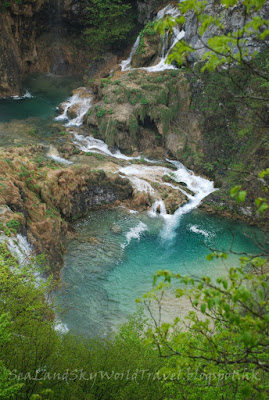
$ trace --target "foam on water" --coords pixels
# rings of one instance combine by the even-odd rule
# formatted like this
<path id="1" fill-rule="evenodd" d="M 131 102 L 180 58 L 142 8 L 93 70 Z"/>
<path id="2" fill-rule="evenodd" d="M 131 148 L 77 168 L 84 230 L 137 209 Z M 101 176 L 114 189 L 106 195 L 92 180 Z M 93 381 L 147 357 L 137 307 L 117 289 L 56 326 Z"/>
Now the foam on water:
<path id="1" fill-rule="evenodd" d="M 168 56 L 175 45 L 175 44 L 183 38 L 185 34 L 185 31 L 180 31 L 179 32 L 177 28 L 174 28 L 174 33 L 173 37 L 172 44 L 166 53 L 164 50 L 161 58 L 158 64 L 157 64 L 153 66 L 140 68 L 150 72 L 159 72 L 167 70 L 177 69 L 174 65 L 170 64 L 167 63 Z"/>
<path id="2" fill-rule="evenodd" d="M 209 233 L 204 230 L 199 228 L 199 227 L 195 225 L 191 225 L 190 227 L 189 225 L 189 230 L 195 233 L 200 234 L 206 237 L 209 237 Z"/>
<path id="3" fill-rule="evenodd" d="M 155 195 L 155 190 L 149 182 L 156 182 L 161 179 L 164 174 L 170 172 L 170 170 L 166 168 L 157 166 L 153 166 L 129 165 L 130 166 L 123 167 L 119 169 L 120 175 L 124 174 L 124 177 L 128 178 L 132 184 L 132 186 L 140 192 L 148 193 L 153 196 Z"/>
<path id="4" fill-rule="evenodd" d="M 58 150 L 53 146 L 51 145 L 49 150 L 47 154 L 47 158 L 48 157 L 53 160 L 60 163 L 65 165 L 69 165 L 73 164 L 72 162 L 63 158 L 59 156 Z"/>
<path id="5" fill-rule="evenodd" d="M 55 319 L 54 324 L 54 329 L 61 334 L 65 334 L 69 332 L 69 329 L 67 325 L 59 320 L 60 319 Z"/>
<path id="6" fill-rule="evenodd" d="M 12 96 L 12 99 L 15 100 L 20 100 L 34 98 L 34 97 L 27 89 L 25 93 L 23 96 Z"/>
<path id="7" fill-rule="evenodd" d="M 126 243 L 121 245 L 122 248 L 124 248 L 129 245 L 130 241 L 134 239 L 140 240 L 140 238 L 143 232 L 147 231 L 147 225 L 141 221 L 140 221 L 138 225 L 137 226 L 130 229 L 131 230 L 127 232 L 126 237 L 127 242 Z"/>

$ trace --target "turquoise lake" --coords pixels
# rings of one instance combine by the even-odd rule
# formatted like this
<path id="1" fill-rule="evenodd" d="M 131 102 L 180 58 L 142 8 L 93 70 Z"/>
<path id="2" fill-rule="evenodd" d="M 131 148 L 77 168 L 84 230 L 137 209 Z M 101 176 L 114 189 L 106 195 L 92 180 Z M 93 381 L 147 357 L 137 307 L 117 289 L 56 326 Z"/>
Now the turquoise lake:
<path id="1" fill-rule="evenodd" d="M 239 256 L 231 255 L 226 262 L 220 261 L 208 261 L 205 256 L 211 252 L 207 247 L 215 246 L 224 251 L 229 251 L 232 239 L 232 231 L 235 235 L 233 250 L 238 252 L 247 250 L 255 252 L 255 247 L 252 241 L 245 234 L 252 235 L 256 230 L 241 223 L 234 223 L 226 219 L 204 213 L 196 210 L 181 217 L 176 230 L 176 236 L 171 240 L 164 240 L 161 235 L 164 225 L 162 218 L 151 218 L 145 214 L 129 214 L 129 211 L 120 209 L 93 211 L 89 217 L 76 223 L 75 227 L 79 236 L 68 242 L 64 268 L 62 272 L 63 289 L 59 292 L 58 304 L 66 311 L 61 319 L 66 323 L 68 328 L 87 336 L 105 334 L 116 329 L 117 324 L 124 322 L 129 314 L 136 311 L 136 298 L 140 297 L 152 288 L 153 276 L 158 269 L 168 269 L 173 272 L 200 277 L 206 275 L 212 277 L 223 276 L 227 273 L 228 267 L 239 265 L 238 260 Z M 142 223 L 146 225 L 146 229 L 138 237 L 130 240 L 129 245 L 127 238 L 128 232 L 134 235 L 135 229 Z M 178 312 L 174 308 L 173 315 Z M 117 234 L 113 231 L 117 228 Z"/>
<path id="2" fill-rule="evenodd" d="M 206 255 L 210 252 L 209 247 L 217 246 L 219 250 L 228 251 L 232 240 L 232 232 L 236 233 L 233 250 L 239 252 L 244 251 L 255 252 L 255 246 L 250 238 L 246 236 L 254 233 L 255 229 L 239 222 L 234 222 L 217 216 L 209 215 L 196 209 L 179 217 L 172 238 L 165 238 L 165 221 L 161 216 L 154 218 L 145 213 L 131 213 L 125 208 L 113 208 L 90 212 L 88 217 L 73 223 L 77 233 L 73 239 L 67 241 L 67 252 L 62 273 L 62 287 L 55 293 L 58 306 L 65 312 L 59 315 L 61 320 L 71 331 L 87 336 L 104 335 L 116 329 L 118 325 L 126 320 L 127 316 L 136 311 L 136 299 L 152 288 L 152 278 L 157 269 L 166 269 L 183 274 L 198 276 L 208 275 L 213 278 L 227 273 L 227 268 L 238 264 L 238 256 L 231 255 L 225 265 L 222 261 L 206 261 Z M 61 124 L 55 122 L 56 106 L 70 96 L 72 90 L 79 86 L 79 79 L 48 76 L 34 76 L 24 83 L 24 88 L 32 97 L 20 99 L 4 99 L 0 101 L 0 146 L 21 145 L 31 143 L 53 143 L 55 124 L 59 132 Z M 188 312 L 177 307 L 171 298 L 168 309 L 175 315 Z M 30 134 L 34 128 L 35 134 Z"/>

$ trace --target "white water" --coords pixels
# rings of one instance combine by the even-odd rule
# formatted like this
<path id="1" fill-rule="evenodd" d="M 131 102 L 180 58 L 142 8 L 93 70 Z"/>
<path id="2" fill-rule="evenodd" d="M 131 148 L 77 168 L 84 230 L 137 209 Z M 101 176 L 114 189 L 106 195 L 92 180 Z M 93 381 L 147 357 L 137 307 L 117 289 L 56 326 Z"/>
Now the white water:
<path id="1" fill-rule="evenodd" d="M 171 51 L 177 42 L 181 40 L 184 36 L 185 35 L 185 31 L 178 31 L 178 29 L 174 27 L 174 34 L 172 40 L 172 44 L 166 53 L 163 50 L 163 54 L 158 64 L 157 64 L 153 66 L 141 68 L 149 72 L 160 72 L 166 70 L 178 69 L 176 67 L 171 64 L 167 64 L 167 59 Z M 165 42 L 163 45 L 165 50 Z"/>
<path id="2" fill-rule="evenodd" d="M 35 278 L 35 285 L 38 287 L 44 280 L 40 274 L 35 268 L 35 266 L 32 261 L 32 258 L 34 254 L 33 248 L 29 243 L 26 237 L 20 234 L 15 237 L 9 237 L 1 233 L 0 238 L 0 243 L 6 243 L 7 247 L 11 254 L 15 257 L 18 262 L 20 266 L 29 266 L 33 268 L 32 272 Z M 66 324 L 62 323 L 57 317 L 54 322 L 54 326 L 55 330 L 62 334 L 67 333 L 69 330 Z M 49 301 L 51 299 L 46 299 Z"/>
<path id="3" fill-rule="evenodd" d="M 127 71 L 131 69 L 131 62 L 134 55 L 138 47 L 139 43 L 140 37 L 138 36 L 133 46 L 129 56 L 126 60 L 123 60 L 120 65 L 122 71 Z"/>
<path id="4" fill-rule="evenodd" d="M 79 127 L 78 126 L 82 125 L 84 117 L 92 105 L 92 97 L 88 97 L 82 98 L 77 94 L 74 94 L 74 95 L 67 99 L 67 101 L 63 103 L 64 108 L 63 113 L 55 118 L 56 121 L 61 121 L 68 120 L 68 121 L 65 125 L 66 127 L 75 126 Z M 70 120 L 68 116 L 68 110 L 76 105 L 77 107 L 76 113 L 78 115 L 74 118 Z"/>
<path id="5" fill-rule="evenodd" d="M 163 201 L 161 200 L 156 200 L 152 206 L 151 210 L 148 213 L 148 215 L 152 217 L 156 217 L 160 215 L 160 216 L 165 217 L 167 214 L 165 205 Z"/>
<path id="6" fill-rule="evenodd" d="M 149 212 L 150 217 L 163 217 L 165 225 L 161 234 L 162 238 L 166 240 L 170 240 L 174 238 L 176 229 L 179 223 L 181 216 L 189 212 L 198 206 L 204 198 L 214 191 L 215 191 L 213 182 L 199 176 L 194 175 L 192 171 L 188 169 L 180 162 L 167 159 L 167 161 L 177 167 L 177 170 L 171 170 L 165 167 L 157 166 L 131 165 L 119 168 L 120 175 L 128 178 L 135 189 L 141 192 L 146 192 L 157 199 Z M 163 201 L 155 196 L 155 191 L 152 185 L 154 182 L 171 187 L 184 193 L 189 199 L 188 203 L 182 206 L 172 215 L 166 213 L 165 205 Z M 111 152 L 106 144 L 102 141 L 94 138 L 90 136 L 86 137 L 74 133 L 74 142 L 82 151 L 86 152 L 90 151 L 105 154 L 119 159 L 128 160 L 140 159 L 142 157 L 129 157 L 122 154 L 119 150 L 114 153 Z M 174 181 L 179 183 L 184 182 L 188 189 L 195 194 L 191 195 L 182 189 L 170 183 L 161 181 L 163 176 L 172 174 Z M 157 161 L 150 161 L 153 163 Z"/>
<path id="7" fill-rule="evenodd" d="M 177 170 L 173 171 L 167 168 L 156 166 L 128 165 L 130 166 L 119 168 L 118 172 L 128 178 L 135 189 L 139 191 L 148 193 L 156 199 L 149 214 L 152 217 L 163 217 L 165 224 L 161 235 L 165 239 L 172 239 L 175 235 L 175 230 L 179 223 L 181 216 L 196 208 L 204 198 L 215 190 L 212 182 L 200 177 L 195 176 L 193 172 L 184 167 L 180 162 L 168 160 L 167 161 L 176 166 Z M 74 142 L 81 151 L 98 153 L 124 160 L 137 160 L 142 157 L 127 157 L 118 150 L 112 153 L 107 144 L 102 141 L 91 136 L 84 136 L 74 133 Z M 156 195 L 152 184 L 154 182 L 171 187 L 176 190 L 179 190 L 186 195 L 189 200 L 186 204 L 181 207 L 172 215 L 167 214 L 163 200 Z M 167 58 L 171 50 L 180 39 L 184 38 L 185 32 L 180 31 L 174 26 L 171 46 L 167 51 L 168 43 L 168 36 L 164 36 L 161 60 L 157 65 L 147 67 L 142 69 L 152 72 L 162 71 L 168 69 L 175 69 L 175 67 L 166 63 Z M 78 108 L 77 117 L 67 123 L 66 126 L 77 126 L 81 125 L 83 121 L 83 117 L 91 106 L 91 98 L 82 99 L 76 94 L 67 100 L 63 114 L 56 119 L 63 120 L 67 118 L 68 109 L 75 104 L 83 104 Z M 178 9 L 170 5 L 168 5 L 157 14 L 156 21 L 162 18 L 166 15 L 170 15 L 175 18 L 179 15 Z M 121 66 L 123 72 L 132 69 L 131 64 L 132 58 L 139 44 L 139 37 L 138 37 L 127 60 L 122 61 Z M 171 183 L 163 182 L 163 176 L 173 173 L 174 182 L 184 182 L 188 189 L 195 195 L 191 195 L 182 189 Z M 144 159 L 152 163 L 157 162 Z"/>
<path id="8" fill-rule="evenodd" d="M 69 165 L 73 164 L 72 162 L 63 158 L 59 156 L 58 150 L 53 146 L 51 145 L 49 150 L 47 154 L 47 158 L 48 157 L 53 160 L 60 163 L 65 165 Z"/>
<path id="9" fill-rule="evenodd" d="M 172 43 L 169 49 L 167 50 L 168 37 L 168 33 L 164 35 L 163 45 L 162 50 L 162 55 L 158 64 L 149 67 L 137 68 L 133 68 L 131 65 L 132 59 L 139 45 L 139 41 L 140 37 L 138 36 L 135 42 L 128 58 L 122 61 L 120 65 L 122 71 L 126 71 L 136 69 L 141 69 L 145 70 L 149 72 L 159 72 L 170 69 L 176 69 L 176 67 L 170 64 L 166 63 L 168 56 L 170 52 L 177 42 L 181 40 L 185 34 L 184 30 L 180 31 L 175 27 L 173 29 Z M 175 19 L 179 14 L 179 10 L 171 5 L 168 5 L 158 12 L 155 21 L 162 19 L 165 15 L 169 15 Z"/>
<path id="10" fill-rule="evenodd" d="M 119 169 L 120 174 L 129 179 L 132 185 L 137 191 L 142 192 L 148 193 L 155 198 L 155 191 L 150 183 L 156 182 L 157 183 L 162 183 L 161 179 L 162 179 L 163 175 L 168 174 L 172 171 L 167 168 L 158 166 L 128 165 L 130 166 L 123 167 Z"/>
<path id="11" fill-rule="evenodd" d="M 20 234 L 19 234 L 15 237 L 9 237 L 3 234 L 0 237 L 0 242 L 2 243 L 6 243 L 9 251 L 18 261 L 19 265 L 27 265 L 28 262 L 33 252 L 33 251 L 31 247 L 26 238 Z"/>
<path id="12" fill-rule="evenodd" d="M 216 190 L 214 187 L 214 183 L 206 179 L 199 176 L 194 175 L 194 173 L 185 167 L 181 162 L 168 160 L 178 168 L 175 172 L 173 172 L 175 180 L 178 182 L 183 182 L 187 185 L 188 189 L 194 192 L 194 196 L 190 196 L 189 202 L 178 209 L 176 211 L 173 215 L 164 214 L 165 225 L 163 230 L 161 234 L 162 238 L 170 240 L 175 237 L 175 230 L 179 223 L 181 216 L 191 211 L 199 205 L 203 199 Z"/>
<path id="13" fill-rule="evenodd" d="M 197 226 L 195 225 L 191 225 L 189 228 L 189 230 L 195 233 L 200 234 L 206 237 L 209 237 L 209 233 L 201 229 Z"/>
<path id="14" fill-rule="evenodd" d="M 124 244 L 120 246 L 123 248 L 124 248 L 134 239 L 140 240 L 141 234 L 146 231 L 148 229 L 146 224 L 141 221 L 140 221 L 138 225 L 135 227 L 131 228 L 129 232 L 126 234 L 126 238 L 127 242 Z"/>
<path id="15" fill-rule="evenodd" d="M 15 100 L 20 100 L 34 98 L 34 97 L 27 89 L 25 93 L 23 96 L 12 96 L 12 99 Z"/>
<path id="16" fill-rule="evenodd" d="M 215 191 L 213 182 L 199 176 L 194 175 L 194 173 L 188 169 L 180 162 L 166 159 L 167 161 L 176 166 L 177 170 L 173 171 L 168 168 L 157 166 L 150 166 L 132 165 L 120 168 L 119 172 L 129 179 L 133 187 L 139 191 L 143 191 L 157 198 L 148 214 L 152 217 L 161 217 L 165 220 L 165 225 L 161 234 L 164 239 L 172 239 L 175 234 L 175 230 L 179 223 L 181 216 L 189 212 L 198 206 L 204 198 L 214 191 Z M 186 204 L 177 209 L 173 215 L 167 214 L 164 201 L 156 196 L 151 183 L 156 182 L 162 185 L 166 185 L 185 193 L 189 200 Z M 176 182 L 181 183 L 181 182 L 185 183 L 188 189 L 194 193 L 193 196 L 187 193 L 183 190 L 169 183 L 161 182 L 164 175 L 171 175 Z"/>
<path id="17" fill-rule="evenodd" d="M 81 151 L 86 152 L 91 152 L 99 154 L 104 154 L 118 159 L 127 160 L 139 160 L 143 157 L 139 156 L 135 157 L 127 156 L 120 152 L 120 150 L 117 150 L 113 153 L 110 151 L 108 145 L 101 140 L 97 139 L 92 136 L 85 136 L 74 133 L 74 138 L 73 142 Z M 144 157 L 143 159 L 148 162 L 153 162 L 151 163 L 157 162 L 148 159 Z"/>

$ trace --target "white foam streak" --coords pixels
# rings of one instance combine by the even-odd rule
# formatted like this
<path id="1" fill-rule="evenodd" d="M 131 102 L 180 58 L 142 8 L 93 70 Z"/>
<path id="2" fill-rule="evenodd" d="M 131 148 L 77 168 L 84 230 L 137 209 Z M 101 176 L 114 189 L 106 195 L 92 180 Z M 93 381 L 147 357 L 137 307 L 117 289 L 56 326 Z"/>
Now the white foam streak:
<path id="1" fill-rule="evenodd" d="M 140 221 L 138 225 L 135 227 L 131 228 L 129 232 L 126 234 L 126 238 L 127 242 L 121 246 L 124 248 L 129 245 L 130 241 L 134 239 L 140 240 L 141 234 L 146 231 L 148 230 L 147 225 Z"/>
<path id="2" fill-rule="evenodd" d="M 62 121 L 68 119 L 69 119 L 67 114 L 70 107 L 74 106 L 79 100 L 80 99 L 78 95 L 76 94 L 69 98 L 63 103 L 62 104 L 64 108 L 63 113 L 55 118 L 56 121 Z"/>
<path id="3" fill-rule="evenodd" d="M 157 182 L 161 179 L 164 174 L 171 172 L 170 170 L 164 167 L 157 166 L 129 165 L 130 166 L 123 167 L 119 169 L 119 172 L 129 179 L 133 187 L 140 192 L 144 192 L 148 193 L 154 197 L 155 191 L 154 189 L 149 182 Z"/>
<path id="4" fill-rule="evenodd" d="M 34 97 L 27 89 L 25 93 L 23 96 L 12 96 L 12 99 L 15 100 L 20 100 L 34 98 Z"/>
<path id="5" fill-rule="evenodd" d="M 77 117 L 76 117 L 68 122 L 66 125 L 68 127 L 73 126 L 77 126 L 77 127 L 83 124 L 83 121 L 84 117 L 92 105 L 92 98 L 86 98 L 84 99 L 80 99 L 79 104 L 79 106 L 77 110 Z"/>
<path id="6" fill-rule="evenodd" d="M 153 196 L 155 193 L 154 189 L 153 188 L 146 180 L 136 177 L 135 175 L 131 176 L 124 176 L 120 175 L 122 178 L 127 177 L 131 183 L 133 188 L 134 188 L 139 192 L 144 192 L 149 194 Z"/>
<path id="7" fill-rule="evenodd" d="M 48 157 L 53 160 L 60 163 L 65 165 L 69 165 L 73 164 L 72 162 L 63 158 L 59 156 L 58 150 L 53 146 L 50 146 L 50 148 L 47 154 L 47 158 Z"/>
<path id="8" fill-rule="evenodd" d="M 202 234 L 203 236 L 208 237 L 209 235 L 209 233 L 201 229 L 197 226 L 195 225 L 193 225 L 189 227 L 189 230 L 193 232 L 198 234 Z"/>
<path id="9" fill-rule="evenodd" d="M 66 324 L 62 322 L 58 319 L 57 318 L 54 322 L 54 329 L 61 334 L 65 334 L 69 332 L 69 329 Z"/>
<path id="10" fill-rule="evenodd" d="M 170 70 L 177 69 L 174 65 L 170 64 L 167 63 L 167 60 L 170 53 L 173 48 L 177 42 L 181 40 L 184 37 L 185 33 L 183 30 L 179 32 L 177 28 L 174 28 L 174 33 L 175 37 L 172 42 L 172 44 L 166 53 L 163 50 L 163 54 L 158 64 L 157 64 L 153 66 L 141 68 L 149 72 L 160 72 L 166 70 Z M 165 46 L 165 45 L 166 44 L 162 45 Z M 165 49 L 165 47 L 162 48 Z"/>

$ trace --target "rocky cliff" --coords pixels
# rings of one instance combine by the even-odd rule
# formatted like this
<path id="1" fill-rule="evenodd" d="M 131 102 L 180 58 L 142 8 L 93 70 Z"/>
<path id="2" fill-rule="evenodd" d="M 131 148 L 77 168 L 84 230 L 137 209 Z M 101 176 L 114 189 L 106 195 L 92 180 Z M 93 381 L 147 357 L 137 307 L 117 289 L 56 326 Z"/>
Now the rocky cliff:
<path id="1" fill-rule="evenodd" d="M 64 250 L 63 241 L 67 233 L 69 222 L 85 215 L 93 208 L 113 203 L 117 200 L 121 201 L 132 196 L 132 188 L 127 179 L 123 179 L 116 175 L 107 175 L 101 170 L 96 171 L 86 166 L 69 167 L 65 168 L 44 158 L 44 150 L 42 146 L 29 146 L 25 148 L 12 148 L 0 153 L 0 170 L 1 174 L 0 193 L 0 209 L 1 219 L 0 230 L 8 236 L 19 231 L 27 235 L 29 241 L 34 247 L 38 254 L 45 253 L 49 263 L 53 261 L 54 277 L 58 274 Z"/>
<path id="2" fill-rule="evenodd" d="M 79 40 L 84 18 L 85 8 L 82 3 L 75 0 L 59 0 L 55 1 L 49 0 L 23 0 L 22 2 L 14 0 L 7 2 L 3 0 L 0 3 L 0 97 L 11 96 L 20 94 L 22 80 L 28 73 L 37 72 L 59 74 L 74 74 L 81 73 L 85 70 L 87 63 L 87 56 L 83 47 L 83 42 Z"/>

